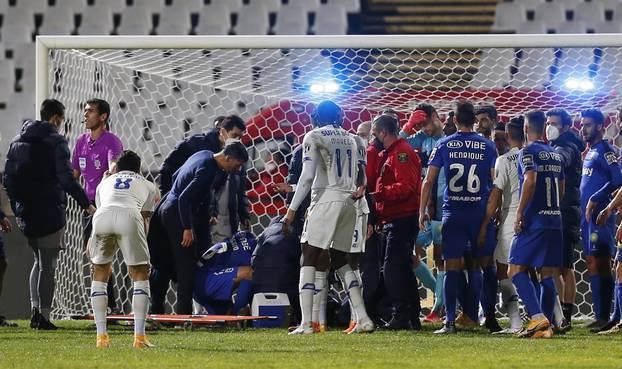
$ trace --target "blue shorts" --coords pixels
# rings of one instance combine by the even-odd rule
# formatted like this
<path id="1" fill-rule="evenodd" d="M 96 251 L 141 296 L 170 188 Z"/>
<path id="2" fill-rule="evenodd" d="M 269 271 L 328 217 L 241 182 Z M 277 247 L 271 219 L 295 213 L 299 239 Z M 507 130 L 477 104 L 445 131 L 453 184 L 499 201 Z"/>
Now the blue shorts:
<path id="1" fill-rule="evenodd" d="M 496 229 L 492 223 L 489 224 L 487 235 L 487 240 L 483 248 L 477 247 L 477 239 L 481 223 L 482 216 L 478 217 L 473 216 L 474 221 L 465 222 L 464 219 L 458 219 L 451 217 L 444 217 L 442 226 L 443 256 L 443 260 L 459 258 L 463 257 L 467 251 L 471 251 L 475 257 L 493 256 L 496 243 Z"/>
<path id="2" fill-rule="evenodd" d="M 622 262 L 622 248 L 618 247 L 616 247 L 616 251 L 615 261 Z"/>
<path id="3" fill-rule="evenodd" d="M 0 237 L 0 258 L 4 258 L 6 255 L 4 249 L 4 242 L 2 237 Z"/>
<path id="4" fill-rule="evenodd" d="M 508 260 L 509 264 L 536 267 L 561 267 L 563 255 L 563 234 L 561 229 L 527 229 L 514 236 Z"/>
<path id="5" fill-rule="evenodd" d="M 442 246 L 442 236 L 441 232 L 442 226 L 442 221 L 434 221 L 434 220 L 427 224 L 426 229 L 419 231 L 415 244 L 418 247 L 426 247 L 433 243 L 436 246 Z"/>
<path id="6" fill-rule="evenodd" d="M 583 221 L 581 225 L 581 233 L 583 245 L 583 251 L 585 256 L 605 257 L 610 256 L 616 256 L 615 239 L 616 228 L 614 222 L 608 222 L 603 226 L 599 226 L 592 222 L 588 223 Z"/>
<path id="7" fill-rule="evenodd" d="M 233 267 L 216 270 L 212 269 L 207 269 L 199 270 L 196 277 L 194 294 L 197 301 L 204 305 L 210 300 L 219 301 L 231 301 L 235 278 L 237 277 L 238 269 L 237 267 Z"/>

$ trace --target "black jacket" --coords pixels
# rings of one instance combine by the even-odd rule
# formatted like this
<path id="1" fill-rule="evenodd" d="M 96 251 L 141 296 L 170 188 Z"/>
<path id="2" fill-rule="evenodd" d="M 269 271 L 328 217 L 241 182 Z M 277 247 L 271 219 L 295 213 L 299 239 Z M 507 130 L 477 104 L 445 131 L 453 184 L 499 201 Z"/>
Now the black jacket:
<path id="1" fill-rule="evenodd" d="M 202 150 L 209 150 L 217 154 L 222 149 L 219 137 L 219 129 L 213 129 L 206 133 L 194 135 L 190 137 L 178 144 L 165 160 L 160 171 L 160 189 L 162 194 L 167 193 L 171 189 L 173 182 L 173 176 L 178 169 L 185 163 L 187 159 L 195 153 Z M 246 172 L 244 168 L 238 173 L 229 175 L 230 186 L 229 197 L 229 205 L 230 223 L 233 229 L 232 233 L 237 232 L 238 223 L 250 219 L 250 205 L 246 193 Z M 221 194 L 217 190 L 210 204 L 205 204 L 204 209 L 200 211 L 200 214 L 204 214 L 209 211 L 209 216 L 217 216 L 217 202 Z M 215 188 L 220 188 L 222 184 L 215 184 Z"/>
<path id="2" fill-rule="evenodd" d="M 47 122 L 29 120 L 24 123 L 20 134 L 12 140 L 7 156 L 4 177 L 4 183 L 14 212 L 18 220 L 18 224 L 25 236 L 35 238 L 43 237 L 56 232 L 66 225 L 67 193 L 73 197 L 84 210 L 90 206 L 86 193 L 74 178 L 70 162 L 70 153 L 67 141 L 63 136 L 59 134 L 54 126 Z"/>
<path id="3" fill-rule="evenodd" d="M 565 182 L 565 192 L 560 205 L 563 217 L 564 228 L 571 227 L 579 227 L 580 223 L 580 193 L 579 189 L 582 175 L 582 153 L 586 148 L 585 144 L 574 130 L 572 129 L 563 133 L 555 140 L 550 143 L 561 156 L 564 168 Z"/>

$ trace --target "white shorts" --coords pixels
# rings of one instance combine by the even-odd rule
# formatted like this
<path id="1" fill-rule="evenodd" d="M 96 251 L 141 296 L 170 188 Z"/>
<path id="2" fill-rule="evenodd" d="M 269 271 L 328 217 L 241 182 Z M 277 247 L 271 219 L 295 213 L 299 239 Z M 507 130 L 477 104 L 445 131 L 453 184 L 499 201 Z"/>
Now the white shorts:
<path id="1" fill-rule="evenodd" d="M 356 212 L 356 208 L 352 199 L 347 199 L 344 201 L 336 201 L 321 203 L 313 203 L 309 206 L 301 238 L 301 243 L 307 243 L 312 246 L 324 249 L 331 247 L 344 252 L 350 252 L 357 217 Z"/>
<path id="2" fill-rule="evenodd" d="M 118 249 L 121 250 L 125 263 L 130 266 L 150 264 L 150 257 L 144 227 L 144 222 L 140 213 L 133 209 L 117 208 L 104 208 L 97 211 L 93 217 L 93 229 L 91 238 L 88 246 L 92 264 L 107 264 L 113 261 L 115 255 Z"/>
<path id="3" fill-rule="evenodd" d="M 352 239 L 352 245 L 349 253 L 362 253 L 365 251 L 365 247 L 367 235 L 368 214 L 359 214 L 357 217 L 354 233 Z"/>
<path id="4" fill-rule="evenodd" d="M 513 238 L 514 236 L 513 221 L 511 222 L 505 222 L 499 230 L 497 236 L 497 245 L 494 252 L 494 259 L 498 262 L 504 264 L 508 264 L 508 260 Z"/>

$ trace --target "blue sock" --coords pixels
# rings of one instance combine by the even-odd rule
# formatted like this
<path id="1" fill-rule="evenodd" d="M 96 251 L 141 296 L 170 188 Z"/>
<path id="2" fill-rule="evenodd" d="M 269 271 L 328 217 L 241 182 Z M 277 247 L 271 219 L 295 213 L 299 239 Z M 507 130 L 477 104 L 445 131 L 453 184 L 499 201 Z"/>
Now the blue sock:
<path id="1" fill-rule="evenodd" d="M 495 311 L 495 305 L 497 297 L 497 291 L 498 283 L 496 273 L 496 266 L 489 266 L 484 268 L 483 273 L 483 286 L 481 296 L 481 301 L 484 313 L 486 317 L 494 317 Z"/>
<path id="2" fill-rule="evenodd" d="M 444 297 L 446 308 L 446 318 L 447 322 L 454 322 L 456 318 L 456 301 L 458 293 L 460 274 L 464 274 L 460 271 L 451 270 L 445 272 L 444 285 Z"/>
<path id="3" fill-rule="evenodd" d="M 590 279 L 590 284 L 592 295 L 592 300 L 595 317 L 595 319 L 600 319 L 602 315 L 601 302 L 601 279 L 600 275 L 594 275 L 589 277 Z"/>
<path id="4" fill-rule="evenodd" d="M 541 287 L 540 282 L 537 277 L 531 277 L 530 275 L 530 278 L 531 282 L 534 287 L 538 300 L 538 302 L 541 296 Z"/>
<path id="5" fill-rule="evenodd" d="M 512 283 L 514 284 L 521 299 L 527 308 L 531 317 L 532 316 L 542 313 L 538 299 L 536 295 L 536 291 L 532 282 L 526 272 L 520 272 L 512 277 Z"/>
<path id="6" fill-rule="evenodd" d="M 458 280 L 457 284 L 458 286 L 457 299 L 463 311 L 466 311 L 467 307 L 467 297 L 468 286 L 465 274 L 463 271 L 460 271 L 458 276 Z M 445 297 L 445 301 L 447 301 L 446 299 Z"/>
<path id="7" fill-rule="evenodd" d="M 618 320 L 622 319 L 622 282 L 616 282 L 615 287 L 615 293 L 616 299 L 618 303 L 617 305 L 618 309 Z"/>
<path id="8" fill-rule="evenodd" d="M 416 276 L 421 282 L 426 289 L 434 290 L 436 286 L 436 281 L 432 273 L 427 265 L 423 262 L 419 262 L 419 265 L 414 270 Z"/>
<path id="9" fill-rule="evenodd" d="M 619 282 L 615 282 L 614 289 L 614 295 L 613 310 L 609 319 L 610 322 L 619 322 L 620 320 L 620 293 L 622 293 L 622 284 Z"/>
<path id="10" fill-rule="evenodd" d="M 234 302 L 232 311 L 233 315 L 237 315 L 242 308 L 249 304 L 251 299 L 252 287 L 252 281 L 248 280 L 242 280 L 237 288 L 237 292 L 235 302 Z"/>
<path id="11" fill-rule="evenodd" d="M 602 320 L 607 320 L 611 312 L 611 308 L 614 295 L 614 281 L 613 277 L 609 272 L 609 274 L 601 276 L 601 296 L 602 300 L 601 304 Z"/>
<path id="12" fill-rule="evenodd" d="M 556 292 L 554 281 L 552 277 L 547 277 L 541 281 L 541 307 L 544 314 L 548 320 L 552 323 L 554 322 L 554 316 L 553 318 L 555 304 Z"/>
<path id="13" fill-rule="evenodd" d="M 469 317 L 476 322 L 480 320 L 478 318 L 479 314 L 479 308 L 481 289 L 482 291 L 483 279 L 482 272 L 480 268 L 468 270 L 469 285 L 467 297 L 467 301 L 468 307 L 467 312 Z"/>
<path id="14" fill-rule="evenodd" d="M 443 296 L 443 289 L 445 274 L 445 272 L 438 272 L 436 277 L 435 296 L 435 301 L 434 305 L 432 309 L 433 312 L 439 313 L 441 308 L 442 308 L 444 299 Z"/>

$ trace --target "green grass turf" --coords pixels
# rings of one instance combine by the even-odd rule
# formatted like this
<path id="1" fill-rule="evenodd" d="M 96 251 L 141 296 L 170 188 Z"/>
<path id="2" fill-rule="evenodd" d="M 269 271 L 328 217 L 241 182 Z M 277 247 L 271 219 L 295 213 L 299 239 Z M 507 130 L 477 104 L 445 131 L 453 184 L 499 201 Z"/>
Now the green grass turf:
<path id="1" fill-rule="evenodd" d="M 424 332 L 378 332 L 366 335 L 345 336 L 335 330 L 320 335 L 288 336 L 283 329 L 268 330 L 206 329 L 195 330 L 167 329 L 148 333 L 156 348 L 147 350 L 131 349 L 132 335 L 131 327 L 111 327 L 110 332 L 112 348 L 100 351 L 95 348 L 95 332 L 91 322 L 77 321 L 58 321 L 60 329 L 54 332 L 34 331 L 27 327 L 28 321 L 19 321 L 20 328 L 0 328 L 0 368 L 34 368 L 41 369 L 64 368 L 263 368 L 388 368 L 392 369 L 411 368 L 565 368 L 622 368 L 622 335 L 605 337 L 596 336 L 581 328 L 576 328 L 565 336 L 557 336 L 552 340 L 520 339 L 509 337 L 492 337 L 482 330 L 460 332 L 457 336 L 439 337 L 432 334 L 433 326 L 426 326 Z"/>

